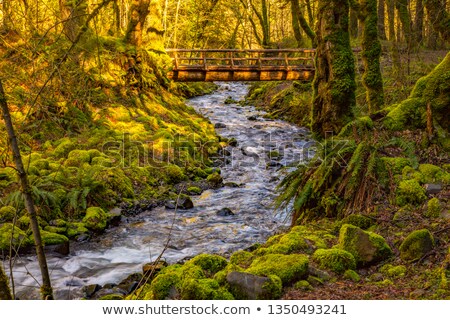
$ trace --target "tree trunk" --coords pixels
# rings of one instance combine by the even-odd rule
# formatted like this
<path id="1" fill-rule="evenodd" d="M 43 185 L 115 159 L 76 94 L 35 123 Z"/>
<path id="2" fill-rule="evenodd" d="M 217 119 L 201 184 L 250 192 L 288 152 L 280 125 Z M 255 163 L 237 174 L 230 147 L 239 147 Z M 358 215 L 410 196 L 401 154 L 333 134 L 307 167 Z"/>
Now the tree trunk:
<path id="1" fill-rule="evenodd" d="M 261 9 L 262 19 L 263 39 L 263 47 L 265 48 L 269 48 L 270 46 L 270 24 L 268 8 L 267 4 L 267 0 L 261 0 Z"/>
<path id="2" fill-rule="evenodd" d="M 358 36 L 358 19 L 357 12 L 353 9 L 351 7 L 350 12 L 350 22 L 349 26 L 350 36 L 354 39 L 356 39 Z"/>
<path id="3" fill-rule="evenodd" d="M 300 9 L 298 0 L 290 0 L 291 6 L 292 25 L 295 38 L 297 43 L 297 47 L 300 48 L 302 47 L 302 40 L 301 29 L 298 18 L 299 13 Z"/>
<path id="4" fill-rule="evenodd" d="M 408 51 L 411 47 L 411 39 L 412 41 L 411 32 L 411 22 L 410 15 L 408 9 L 408 0 L 395 0 L 395 4 L 397 11 L 399 19 L 401 22 L 403 33 L 407 45 L 407 49 Z"/>
<path id="5" fill-rule="evenodd" d="M 328 132 L 336 134 L 340 131 L 342 127 L 352 119 L 352 108 L 355 104 L 355 90 L 356 86 L 355 82 L 354 57 L 350 43 L 350 39 L 348 30 L 349 24 L 349 5 L 348 1 L 336 0 L 319 0 L 318 7 L 316 30 L 317 45 L 315 61 L 316 68 L 313 83 L 313 100 L 311 126 L 313 132 L 319 136 L 325 137 Z"/>
<path id="6" fill-rule="evenodd" d="M 0 300 L 12 300 L 12 297 L 11 292 L 9 286 L 9 282 L 7 277 L 0 263 Z"/>
<path id="7" fill-rule="evenodd" d="M 316 47 L 316 35 L 314 31 L 313 31 L 301 12 L 300 10 L 299 12 L 299 17 L 298 15 L 299 22 L 302 28 L 310 39 L 311 41 L 312 47 Z"/>
<path id="8" fill-rule="evenodd" d="M 419 44 L 422 42 L 423 38 L 423 27 L 424 13 L 424 9 L 422 0 L 416 0 L 415 12 L 414 33 L 415 38 L 415 42 Z"/>
<path id="9" fill-rule="evenodd" d="M 135 46 L 142 46 L 143 33 L 145 21 L 149 13 L 150 0 L 133 0 L 130 11 L 131 12 L 127 30 L 125 36 L 125 41 Z"/>
<path id="10" fill-rule="evenodd" d="M 396 40 L 395 25 L 395 5 L 394 1 L 396 0 L 386 0 L 387 6 L 388 23 L 388 27 L 389 41 L 391 41 L 391 42 Z"/>
<path id="11" fill-rule="evenodd" d="M 24 168 L 21 155 L 11 118 L 6 98 L 1 79 L 0 80 L 0 106 L 2 110 L 2 114 L 9 140 L 20 182 L 25 202 L 25 206 L 28 212 L 30 220 L 30 224 L 35 244 L 36 252 L 40 268 L 42 278 L 41 295 L 43 299 L 53 299 L 52 287 L 42 241 L 39 227 L 37 219 L 37 215 L 32 196 L 31 186 L 29 184 L 27 175 Z"/>
<path id="12" fill-rule="evenodd" d="M 85 24 L 87 16 L 87 0 L 59 0 L 60 11 L 63 22 L 64 33 L 69 40 L 73 42 L 81 29 Z"/>
<path id="13" fill-rule="evenodd" d="M 373 113 L 379 110 L 384 104 L 383 82 L 380 67 L 381 44 L 378 38 L 378 34 L 377 21 L 378 17 L 377 6 L 377 0 L 360 0 L 360 6 L 359 15 L 363 30 L 361 42 L 362 50 L 361 54 L 364 67 L 364 73 L 362 79 L 363 84 L 366 90 L 366 100 L 368 104 L 370 113 Z"/>
<path id="14" fill-rule="evenodd" d="M 443 40 L 446 41 L 450 40 L 450 14 L 446 10 L 446 5 L 445 1 L 441 0 L 424 0 L 424 4 L 432 26 L 434 31 L 440 34 Z"/>
<path id="15" fill-rule="evenodd" d="M 385 40 L 387 39 L 386 35 L 385 26 L 385 0 L 378 0 L 378 25 L 377 23 L 378 29 L 378 35 L 380 39 Z"/>

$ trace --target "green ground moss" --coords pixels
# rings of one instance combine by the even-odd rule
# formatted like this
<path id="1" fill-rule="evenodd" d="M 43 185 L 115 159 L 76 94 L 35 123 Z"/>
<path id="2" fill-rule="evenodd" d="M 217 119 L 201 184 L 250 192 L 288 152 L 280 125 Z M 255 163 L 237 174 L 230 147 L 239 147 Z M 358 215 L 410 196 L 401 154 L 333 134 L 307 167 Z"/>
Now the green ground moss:
<path id="1" fill-rule="evenodd" d="M 422 203 L 427 199 L 424 188 L 420 186 L 420 184 L 416 180 L 410 179 L 412 180 L 408 180 L 400 181 L 396 193 L 396 205 L 403 206 L 409 204 L 414 204 L 418 205 Z"/>
<path id="2" fill-rule="evenodd" d="M 188 261 L 190 262 L 186 263 L 188 264 L 192 264 L 198 266 L 203 270 L 208 273 L 210 274 L 214 274 L 220 271 L 225 268 L 228 264 L 228 261 L 224 258 L 220 256 L 211 254 L 201 254 Z"/>
<path id="3" fill-rule="evenodd" d="M 442 210 L 441 204 L 437 198 L 433 198 L 428 201 L 427 206 L 426 214 L 428 217 L 435 218 L 439 217 Z"/>
<path id="4" fill-rule="evenodd" d="M 4 250 L 5 252 L 9 251 L 11 245 L 16 249 L 21 248 L 25 248 L 31 245 L 32 243 L 28 237 L 26 233 L 17 227 L 10 223 L 5 223 L 0 226 L 0 250 Z"/>
<path id="5" fill-rule="evenodd" d="M 350 280 L 354 282 L 358 282 L 362 279 L 361 278 L 357 272 L 353 270 L 346 270 L 343 275 L 344 279 L 346 279 Z"/>
<path id="6" fill-rule="evenodd" d="M 230 258 L 230 263 L 233 264 L 237 265 L 243 268 L 248 268 L 252 262 L 255 257 L 253 253 L 247 251 L 241 250 L 240 250 L 233 253 Z"/>
<path id="7" fill-rule="evenodd" d="M 318 267 L 325 269 L 333 271 L 337 273 L 342 273 L 349 269 L 356 269 L 356 263 L 355 259 L 352 254 L 344 250 L 338 249 L 317 249 L 312 256 L 312 260 L 320 266 Z"/>
<path id="8" fill-rule="evenodd" d="M 257 275 L 266 276 L 275 275 L 279 277 L 284 284 L 288 284 L 301 279 L 307 275 L 309 261 L 308 256 L 301 254 L 281 255 L 283 254 L 268 254 L 264 256 L 256 258 L 245 272 Z"/>
<path id="9" fill-rule="evenodd" d="M 0 207 L 0 223 L 13 221 L 13 220 L 16 215 L 16 210 L 14 207 L 10 206 Z"/>

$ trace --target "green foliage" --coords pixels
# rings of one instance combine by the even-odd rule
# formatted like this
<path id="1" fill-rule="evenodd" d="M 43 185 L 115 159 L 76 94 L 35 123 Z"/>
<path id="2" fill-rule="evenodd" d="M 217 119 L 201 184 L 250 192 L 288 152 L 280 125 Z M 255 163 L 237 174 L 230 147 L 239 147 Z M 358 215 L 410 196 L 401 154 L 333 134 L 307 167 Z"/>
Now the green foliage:
<path id="1" fill-rule="evenodd" d="M 16 215 L 16 210 L 14 207 L 10 206 L 0 207 L 0 223 L 13 221 L 13 220 Z"/>
<path id="2" fill-rule="evenodd" d="M 279 277 L 283 284 L 288 284 L 296 281 L 306 276 L 308 271 L 308 266 L 309 260 L 306 255 L 298 254 L 285 255 L 279 254 L 268 254 L 254 259 L 252 263 L 246 272 L 257 275 L 266 276 L 275 275 Z"/>
<path id="3" fill-rule="evenodd" d="M 424 229 L 414 231 L 407 236 L 401 244 L 399 248 L 400 256 L 403 260 L 408 262 L 415 261 L 421 258 L 430 251 L 432 250 L 435 244 L 434 238 L 428 229 Z"/>
<path id="4" fill-rule="evenodd" d="M 400 182 L 396 194 L 396 202 L 399 206 L 403 206 L 407 204 L 415 204 L 417 205 L 423 203 L 427 198 L 425 194 L 425 191 L 416 180 L 405 180 Z"/>
<path id="5" fill-rule="evenodd" d="M 44 245 L 55 245 L 60 244 L 67 243 L 70 241 L 69 240 L 66 236 L 59 234 L 42 230 L 41 231 L 41 237 Z M 34 242 L 33 238 L 30 235 L 30 241 Z"/>
<path id="6" fill-rule="evenodd" d="M 187 300 L 230 300 L 234 299 L 233 295 L 224 288 L 221 288 L 216 280 L 212 279 L 189 279 L 184 281 L 181 287 L 181 298 Z"/>
<path id="7" fill-rule="evenodd" d="M 356 269 L 356 263 L 355 259 L 352 254 L 346 251 L 339 249 L 317 249 L 312 256 L 312 260 L 318 264 L 322 268 L 331 270 L 337 273 L 342 273 L 349 269 Z"/>
<path id="8" fill-rule="evenodd" d="M 380 268 L 380 272 L 389 277 L 392 278 L 397 279 L 395 278 L 400 278 L 404 277 L 407 271 L 407 269 L 406 267 L 402 265 L 394 266 L 390 264 L 386 264 Z"/>
<path id="9" fill-rule="evenodd" d="M 237 265 L 243 268 L 248 268 L 252 262 L 255 257 L 254 257 L 253 253 L 247 251 L 241 250 L 240 250 L 233 253 L 230 258 L 230 263 L 233 264 Z"/>

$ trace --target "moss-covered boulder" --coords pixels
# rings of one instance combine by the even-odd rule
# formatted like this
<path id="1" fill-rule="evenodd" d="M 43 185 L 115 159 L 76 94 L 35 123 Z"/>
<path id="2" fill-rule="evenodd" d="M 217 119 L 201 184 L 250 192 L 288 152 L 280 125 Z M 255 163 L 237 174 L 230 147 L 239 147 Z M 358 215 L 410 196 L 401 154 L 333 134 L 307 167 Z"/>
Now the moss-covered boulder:
<path id="1" fill-rule="evenodd" d="M 331 270 L 337 273 L 342 273 L 349 269 L 356 269 L 356 263 L 355 259 L 352 254 L 344 250 L 338 249 L 317 249 L 312 256 L 312 260 L 319 265 L 320 268 Z"/>
<path id="2" fill-rule="evenodd" d="M 237 265 L 243 268 L 248 268 L 254 259 L 256 257 L 250 252 L 242 250 L 240 250 L 233 253 L 230 258 L 230 263 Z"/>
<path id="3" fill-rule="evenodd" d="M 439 217 L 442 209 L 439 201 L 437 198 L 433 198 L 429 200 L 427 204 L 426 215 L 431 218 L 435 218 Z"/>
<path id="4" fill-rule="evenodd" d="M 400 254 L 401 259 L 408 262 L 415 261 L 421 258 L 426 254 L 432 250 L 435 244 L 434 239 L 432 235 L 429 230 L 425 229 L 417 230 L 409 234 L 401 244 L 399 248 Z"/>
<path id="5" fill-rule="evenodd" d="M 223 179 L 219 173 L 217 172 L 215 172 L 207 176 L 207 181 L 212 185 L 216 187 L 221 185 L 223 181 Z"/>
<path id="6" fill-rule="evenodd" d="M 220 271 L 226 267 L 228 263 L 228 261 L 223 257 L 217 255 L 209 254 L 201 254 L 197 256 L 190 260 L 189 260 L 187 264 L 192 264 L 196 266 L 198 266 L 203 270 L 210 274 L 214 274 Z"/>
<path id="7" fill-rule="evenodd" d="M 42 242 L 46 251 L 51 252 L 55 252 L 64 255 L 68 255 L 70 252 L 69 243 L 69 239 L 65 236 L 61 234 L 56 233 L 43 230 L 40 231 Z M 29 235 L 29 241 L 34 244 L 34 240 L 33 235 Z"/>
<path id="8" fill-rule="evenodd" d="M 283 284 L 289 284 L 299 280 L 307 276 L 309 261 L 308 256 L 303 254 L 292 254 L 288 255 L 278 254 L 267 254 L 254 260 L 246 272 L 262 276 L 276 275 L 280 278 Z"/>
<path id="9" fill-rule="evenodd" d="M 385 264 L 380 268 L 380 272 L 387 277 L 397 279 L 395 278 L 400 278 L 404 277 L 407 271 L 407 269 L 406 267 L 402 265 L 394 266 L 390 264 Z"/>
<path id="10" fill-rule="evenodd" d="M 220 287 L 219 283 L 213 279 L 187 279 L 182 285 L 180 290 L 181 298 L 185 300 L 230 300 L 234 299 L 233 295 L 226 289 L 224 287 Z"/>
<path id="11" fill-rule="evenodd" d="M 16 214 L 16 210 L 14 207 L 10 206 L 0 207 L 0 223 L 13 221 L 14 217 Z"/>
<path id="12" fill-rule="evenodd" d="M 100 232 L 104 230 L 107 226 L 108 217 L 107 215 L 102 208 L 98 207 L 91 207 L 86 210 L 86 214 L 82 221 L 85 225 L 85 227 L 91 230 L 96 232 Z"/>
<path id="13" fill-rule="evenodd" d="M 67 167 L 75 167 L 80 166 L 84 163 L 89 163 L 91 159 L 89 152 L 85 150 L 73 150 L 69 152 L 67 160 L 65 160 L 64 165 Z"/>
<path id="14" fill-rule="evenodd" d="M 409 204 L 415 204 L 417 205 L 423 203 L 427 198 L 425 192 L 425 190 L 415 179 L 400 181 L 399 185 L 396 192 L 396 202 L 399 206 L 403 206 Z"/>
<path id="15" fill-rule="evenodd" d="M 71 239 L 83 234 L 88 234 L 89 232 L 90 231 L 86 228 L 84 223 L 80 222 L 72 222 L 74 223 L 69 223 L 66 230 L 66 236 Z"/>
<path id="16" fill-rule="evenodd" d="M 336 223 L 334 229 L 337 233 L 344 224 L 350 224 L 358 227 L 365 230 L 366 229 L 370 228 L 373 224 L 373 220 L 370 218 L 364 215 L 360 214 L 351 214 L 337 222 Z"/>
<path id="17" fill-rule="evenodd" d="M 237 272 L 235 271 L 228 274 L 226 279 L 230 288 L 230 290 L 237 299 L 249 299 L 253 300 L 258 299 L 276 299 L 280 297 L 282 292 L 282 281 L 278 276 L 272 275 L 267 277 L 259 276 L 245 272 Z"/>
<path id="18" fill-rule="evenodd" d="M 0 250 L 8 251 L 10 248 L 11 243 L 15 249 L 28 247 L 33 244 L 24 231 L 15 226 L 11 223 L 5 223 L 0 226 Z"/>
<path id="19" fill-rule="evenodd" d="M 365 231 L 353 225 L 346 224 L 341 227 L 339 238 L 339 247 L 344 250 L 350 252 L 356 260 L 358 266 L 364 266 L 376 263 L 384 260 L 392 256 L 392 251 L 391 249 L 383 237 L 372 232 Z"/>
<path id="20" fill-rule="evenodd" d="M 361 279 L 359 275 L 356 271 L 349 269 L 344 272 L 343 277 L 345 279 L 350 280 L 354 282 L 359 282 Z"/>

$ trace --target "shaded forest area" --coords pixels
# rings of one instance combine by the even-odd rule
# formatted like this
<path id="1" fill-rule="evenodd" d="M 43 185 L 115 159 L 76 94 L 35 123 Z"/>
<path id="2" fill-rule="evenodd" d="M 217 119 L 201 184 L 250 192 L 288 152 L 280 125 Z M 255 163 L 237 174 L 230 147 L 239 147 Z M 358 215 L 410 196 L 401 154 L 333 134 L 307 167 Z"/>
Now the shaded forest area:
<path id="1" fill-rule="evenodd" d="M 212 92 L 213 84 L 182 84 L 171 82 L 165 75 L 173 65 L 164 48 L 316 48 L 314 82 L 296 82 L 253 84 L 246 103 L 254 103 L 274 116 L 309 128 L 321 147 L 310 164 L 301 164 L 282 181 L 277 206 L 293 204 L 292 229 L 248 250 L 235 252 L 229 260 L 215 255 L 201 255 L 184 264 L 160 268 L 158 262 L 134 297 L 149 299 L 181 298 L 188 299 L 277 298 L 450 298 L 449 149 L 450 57 L 448 53 L 450 25 L 449 4 L 444 0 L 288 0 L 187 1 L 111 0 L 40 0 L 36 2 L 3 0 L 1 4 L 0 67 L 2 118 L 0 122 L 0 249 L 5 262 L 35 246 L 41 262 L 43 298 L 53 298 L 43 247 L 94 237 L 115 221 L 109 210 L 120 206 L 124 215 L 147 210 L 170 200 L 181 205 L 189 202 L 189 196 L 222 185 L 222 179 L 211 158 L 232 142 L 217 135 L 211 122 L 184 104 L 184 98 Z M 235 272 L 265 277 L 266 285 L 261 296 L 251 295 L 228 277 Z M 7 277 L 0 267 L 0 299 L 11 298 Z M 11 127 L 16 131 L 17 147 L 15 151 Z M 116 294 L 105 298 L 124 298 Z"/>

